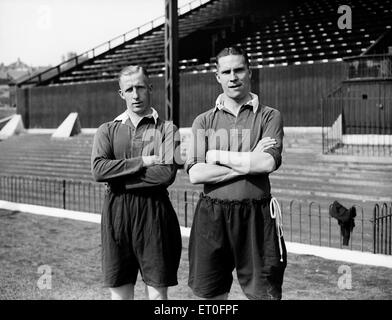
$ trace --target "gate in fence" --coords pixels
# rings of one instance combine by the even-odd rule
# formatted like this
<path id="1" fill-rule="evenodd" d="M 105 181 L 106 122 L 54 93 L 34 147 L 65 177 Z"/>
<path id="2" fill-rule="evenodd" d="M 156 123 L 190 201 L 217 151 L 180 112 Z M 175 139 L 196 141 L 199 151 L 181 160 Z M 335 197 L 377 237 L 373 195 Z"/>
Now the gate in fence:
<path id="1" fill-rule="evenodd" d="M 381 207 L 377 204 L 374 209 L 373 216 L 373 252 L 376 253 L 391 255 L 392 253 L 392 202 L 389 206 L 384 202 Z"/>

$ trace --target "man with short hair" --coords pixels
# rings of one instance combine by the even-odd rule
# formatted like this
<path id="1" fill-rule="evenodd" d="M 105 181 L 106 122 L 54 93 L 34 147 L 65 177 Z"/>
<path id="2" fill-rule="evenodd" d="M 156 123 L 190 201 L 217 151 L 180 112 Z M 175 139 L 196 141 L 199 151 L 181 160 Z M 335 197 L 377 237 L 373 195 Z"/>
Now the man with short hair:
<path id="1" fill-rule="evenodd" d="M 127 110 L 112 121 L 102 124 L 98 129 L 94 139 L 91 159 L 93 176 L 96 181 L 108 183 L 103 206 L 101 227 L 102 249 L 102 264 L 105 287 L 110 287 L 111 299 L 134 299 L 134 287 L 139 269 L 146 286 L 146 292 L 149 299 L 167 299 L 167 288 L 178 284 L 177 275 L 182 247 L 180 228 L 176 214 L 168 196 L 167 187 L 174 182 L 177 169 L 174 156 L 179 144 L 178 129 L 170 122 L 163 122 L 159 117 L 156 110 L 151 107 L 151 95 L 152 87 L 146 70 L 139 66 L 128 66 L 119 73 L 120 97 L 126 101 Z"/>
<path id="2" fill-rule="evenodd" d="M 185 167 L 193 184 L 204 184 L 204 190 L 197 204 L 193 221 L 189 243 L 189 285 L 197 296 L 209 299 L 227 299 L 233 281 L 232 272 L 236 269 L 239 282 L 248 299 L 281 299 L 283 278 L 287 262 L 287 254 L 282 234 L 281 214 L 278 202 L 271 196 L 269 174 L 280 167 L 282 159 L 283 122 L 279 111 L 260 103 L 257 95 L 251 92 L 251 72 L 246 52 L 240 48 L 228 47 L 219 52 L 216 59 L 217 67 L 216 78 L 224 92 L 218 96 L 215 107 L 201 114 L 194 120 L 192 128 L 193 137 Z"/>

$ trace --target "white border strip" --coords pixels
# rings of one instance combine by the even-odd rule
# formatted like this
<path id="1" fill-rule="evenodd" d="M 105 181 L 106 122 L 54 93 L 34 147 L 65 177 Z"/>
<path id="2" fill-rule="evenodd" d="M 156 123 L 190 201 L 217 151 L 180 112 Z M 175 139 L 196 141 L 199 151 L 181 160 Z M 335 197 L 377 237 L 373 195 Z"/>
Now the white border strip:
<path id="1" fill-rule="evenodd" d="M 343 135 L 342 138 L 344 144 L 355 145 L 392 145 L 392 135 L 388 135 L 366 134 L 346 134 L 348 135 Z"/>
<path id="2" fill-rule="evenodd" d="M 353 250 L 334 248 L 311 245 L 299 243 L 289 242 L 285 242 L 286 246 L 288 252 L 298 254 L 305 254 L 318 256 L 322 258 L 330 260 L 345 261 L 345 262 L 384 267 L 392 268 L 392 256 L 378 254 L 374 254 L 369 252 L 362 252 Z"/>
<path id="3" fill-rule="evenodd" d="M 60 218 L 64 218 L 101 224 L 101 215 L 96 213 L 90 213 L 77 211 L 67 210 L 51 207 L 41 206 L 21 203 L 17 203 L 6 201 L 0 200 L 0 208 L 5 210 L 25 212 L 28 213 L 53 217 Z M 186 228 L 181 226 L 181 232 L 182 236 L 189 237 L 190 233 L 190 228 Z"/>
<path id="4" fill-rule="evenodd" d="M 101 223 L 101 215 L 94 213 L 89 213 L 62 209 L 58 208 L 49 207 L 27 204 L 21 203 L 17 203 L 6 201 L 0 200 L 0 208 L 8 210 L 25 212 L 33 214 L 40 215 L 62 218 L 72 219 L 80 221 L 84 221 L 96 223 Z"/>
<path id="5" fill-rule="evenodd" d="M 392 256 L 357 251 L 345 249 L 333 248 L 290 242 L 285 242 L 286 246 L 288 252 L 296 254 L 304 254 L 317 256 L 325 259 L 339 261 L 344 261 L 350 263 L 362 264 L 381 267 L 392 268 Z M 18 203 L 0 200 L 0 208 L 10 210 L 25 212 L 40 215 L 77 220 L 96 223 L 101 223 L 101 216 L 100 214 L 66 210 L 58 208 L 48 207 L 28 204 Z M 181 235 L 188 238 L 190 234 L 190 228 L 181 227 Z"/>
<path id="6" fill-rule="evenodd" d="M 285 134 L 306 133 L 320 134 L 322 134 L 322 127 L 295 127 L 285 126 L 284 129 Z"/>

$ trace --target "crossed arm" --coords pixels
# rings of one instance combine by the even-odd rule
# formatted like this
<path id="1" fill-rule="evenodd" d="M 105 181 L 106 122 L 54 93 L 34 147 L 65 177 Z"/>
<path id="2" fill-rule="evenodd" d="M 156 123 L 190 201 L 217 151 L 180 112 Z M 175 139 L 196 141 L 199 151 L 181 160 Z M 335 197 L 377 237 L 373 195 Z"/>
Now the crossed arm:
<path id="1" fill-rule="evenodd" d="M 174 161 L 174 153 L 176 149 L 173 137 L 170 133 L 166 136 L 172 140 L 162 142 L 165 147 L 164 152 L 172 155 L 173 162 L 168 164 L 164 164 L 161 159 L 169 159 L 167 154 L 160 155 L 140 156 L 136 156 L 131 158 L 117 159 L 114 157 L 108 131 L 103 126 L 98 129 L 94 139 L 91 161 L 92 174 L 95 180 L 99 182 L 117 183 L 121 183 L 125 185 L 127 189 L 132 189 L 156 186 L 168 186 L 174 181 L 177 170 L 177 166 Z"/>
<path id="2" fill-rule="evenodd" d="M 230 180 L 239 176 L 249 174 L 253 174 L 268 173 L 274 171 L 276 166 L 274 158 L 268 153 L 263 152 L 277 143 L 276 140 L 266 137 L 259 141 L 255 149 L 251 152 L 239 152 L 216 150 L 209 150 L 206 155 L 206 163 L 199 162 L 193 165 L 189 170 L 189 175 L 191 183 L 195 184 L 204 183 L 217 183 Z"/>

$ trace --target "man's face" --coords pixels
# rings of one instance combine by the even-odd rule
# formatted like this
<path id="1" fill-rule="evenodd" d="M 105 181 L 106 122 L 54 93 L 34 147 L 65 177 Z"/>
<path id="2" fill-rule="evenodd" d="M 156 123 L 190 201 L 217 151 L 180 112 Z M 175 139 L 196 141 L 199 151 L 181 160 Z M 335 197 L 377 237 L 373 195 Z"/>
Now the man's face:
<path id="1" fill-rule="evenodd" d="M 127 108 L 131 111 L 141 116 L 149 114 L 151 110 L 150 103 L 150 99 L 151 87 L 146 78 L 141 71 L 130 75 L 123 75 L 121 78 L 119 83 L 120 87 L 119 93 L 122 99 L 126 101 Z"/>
<path id="2" fill-rule="evenodd" d="M 245 58 L 241 55 L 227 55 L 219 58 L 218 62 L 218 66 L 216 74 L 217 81 L 221 84 L 224 94 L 230 98 L 238 102 L 247 97 L 250 91 L 250 86 L 251 72 L 247 66 L 246 67 Z"/>

